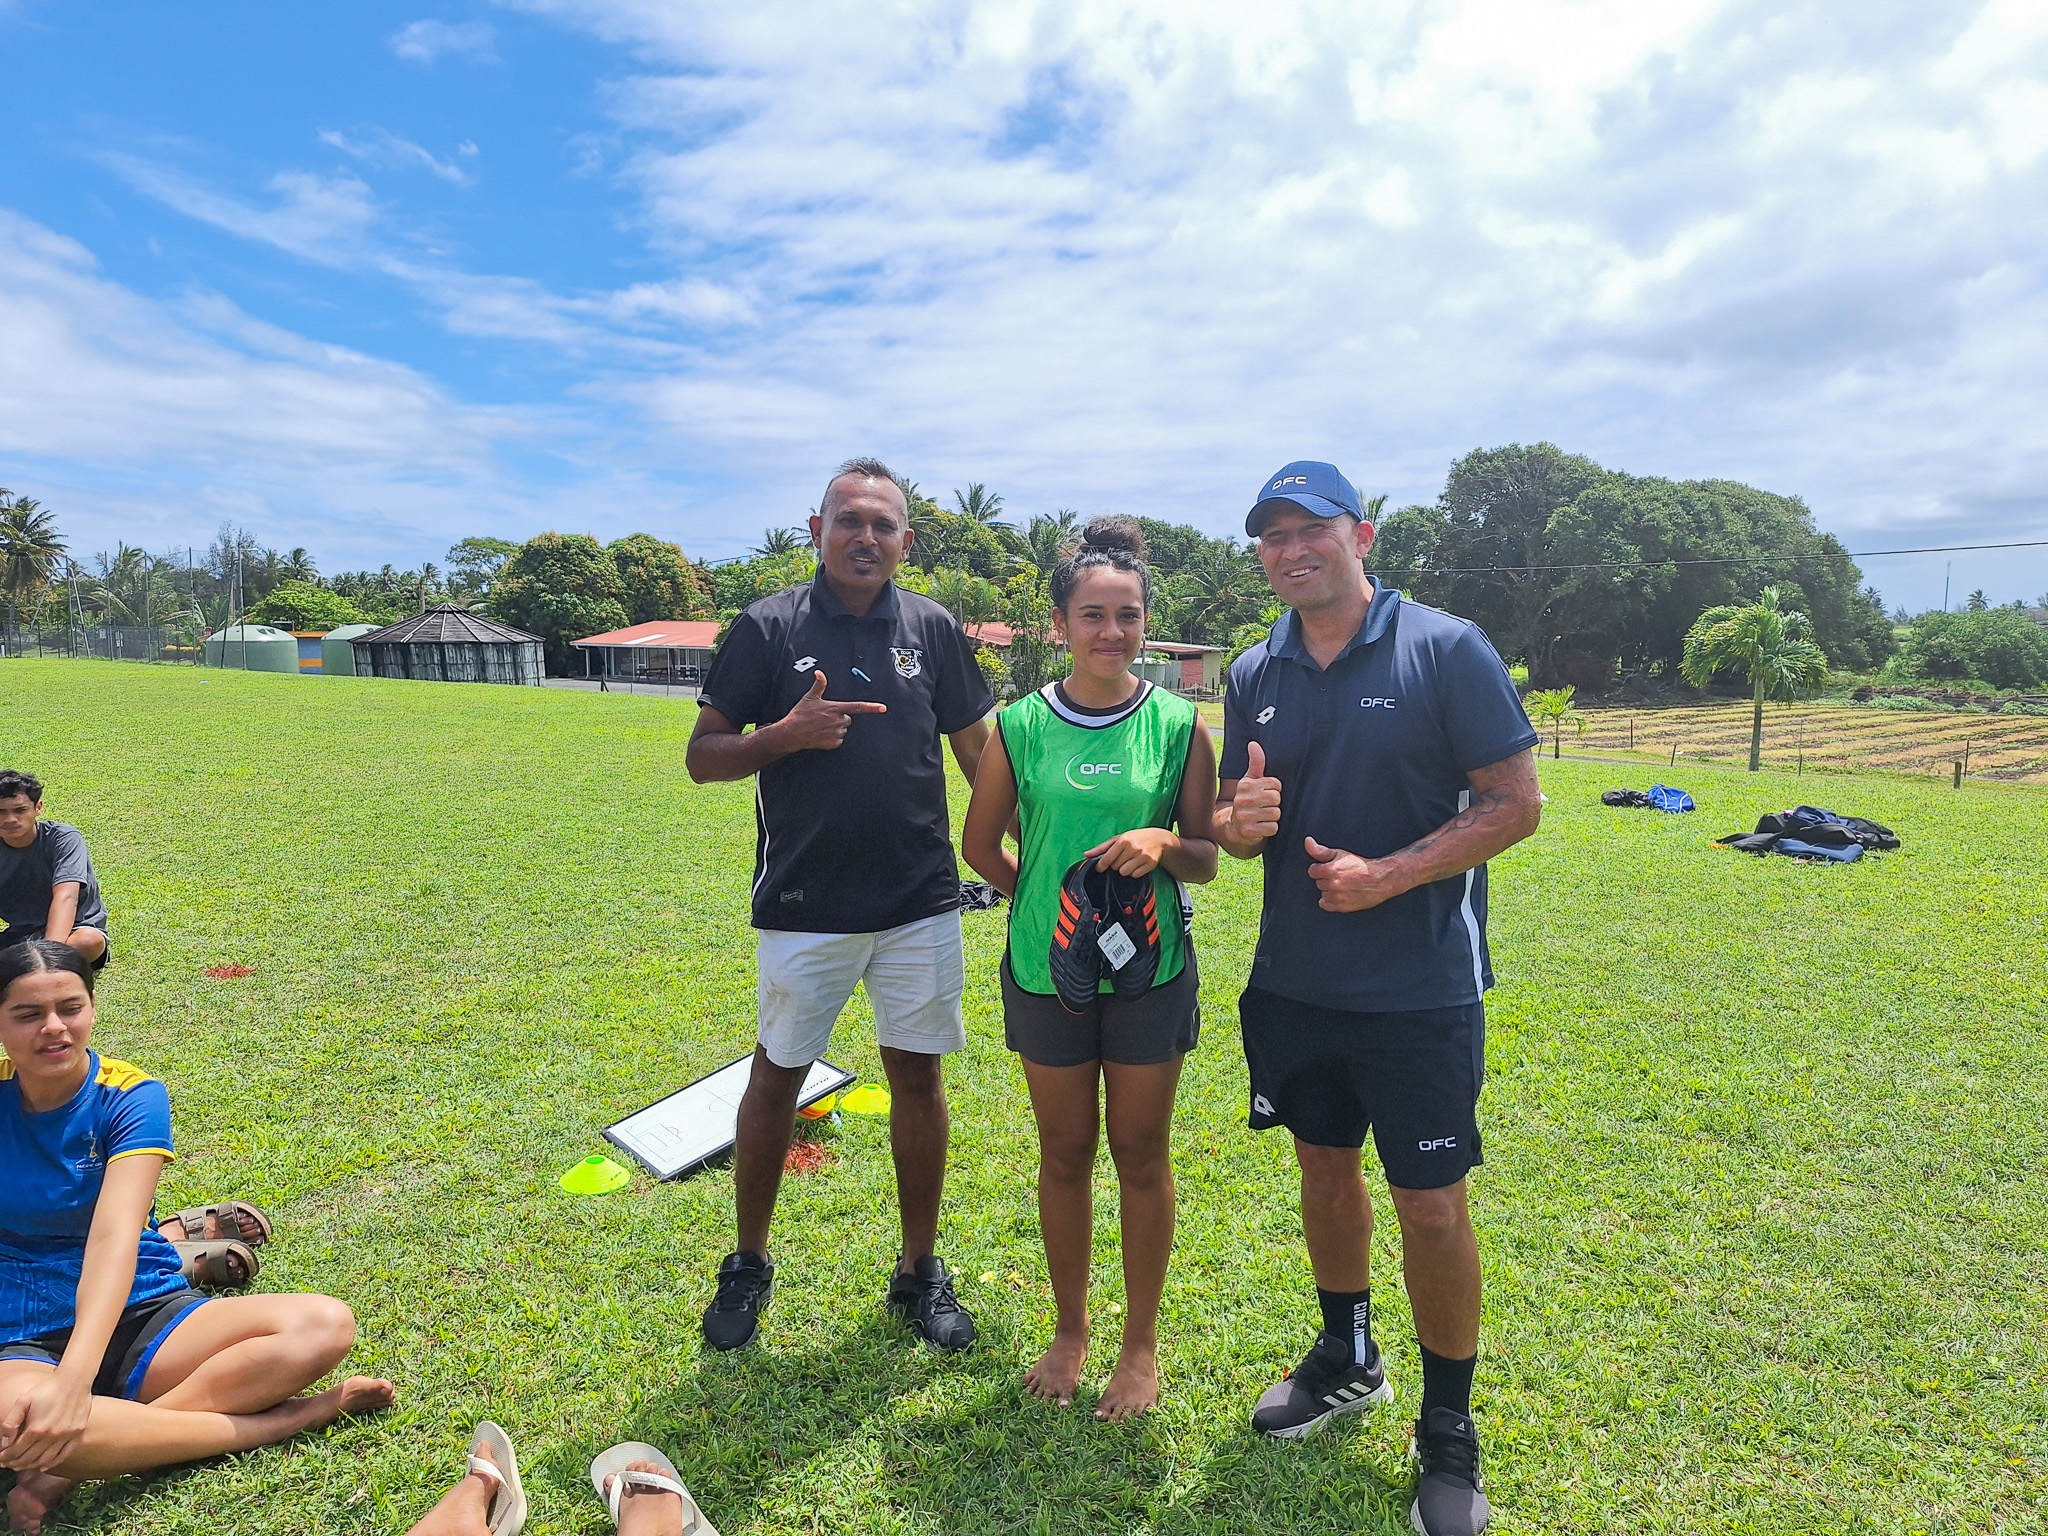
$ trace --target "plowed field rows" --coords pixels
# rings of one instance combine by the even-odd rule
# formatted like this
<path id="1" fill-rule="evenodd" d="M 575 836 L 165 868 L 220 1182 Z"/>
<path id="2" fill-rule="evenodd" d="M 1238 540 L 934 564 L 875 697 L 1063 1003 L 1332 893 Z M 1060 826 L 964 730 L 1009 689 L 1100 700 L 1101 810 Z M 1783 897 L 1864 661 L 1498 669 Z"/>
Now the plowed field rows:
<path id="1" fill-rule="evenodd" d="M 1802 757 L 1807 770 L 1881 770 L 1947 775 L 1967 751 L 1969 777 L 1995 780 L 2048 782 L 2048 717 L 1997 714 L 1917 712 L 1817 703 L 1766 705 L 1763 756 L 1765 766 L 1792 769 Z M 1564 731 L 1565 752 L 1632 750 L 1667 755 L 1676 744 L 1679 760 L 1747 760 L 1752 705 L 1733 703 L 1657 710 L 1589 709 L 1584 737 Z"/>

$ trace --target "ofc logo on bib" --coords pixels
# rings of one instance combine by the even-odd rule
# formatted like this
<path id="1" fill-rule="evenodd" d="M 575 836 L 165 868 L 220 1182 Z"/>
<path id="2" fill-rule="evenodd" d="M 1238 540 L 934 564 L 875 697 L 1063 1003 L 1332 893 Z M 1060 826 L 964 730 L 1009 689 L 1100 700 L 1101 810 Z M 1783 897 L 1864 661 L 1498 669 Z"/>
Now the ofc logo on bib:
<path id="1" fill-rule="evenodd" d="M 1091 791 L 1100 787 L 1101 780 L 1108 777 L 1121 777 L 1123 764 L 1113 762 L 1103 763 L 1084 762 L 1077 756 L 1069 760 L 1066 770 L 1066 777 L 1069 784 L 1076 789 Z M 1085 779 L 1092 782 L 1081 782 Z"/>

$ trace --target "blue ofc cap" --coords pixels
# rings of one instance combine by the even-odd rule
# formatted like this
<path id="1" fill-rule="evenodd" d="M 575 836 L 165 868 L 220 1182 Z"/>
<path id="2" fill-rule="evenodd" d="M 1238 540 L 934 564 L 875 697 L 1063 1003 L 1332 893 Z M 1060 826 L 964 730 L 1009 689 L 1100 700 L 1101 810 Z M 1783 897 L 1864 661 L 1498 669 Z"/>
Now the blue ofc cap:
<path id="1" fill-rule="evenodd" d="M 1245 523 L 1248 536 L 1257 537 L 1269 512 L 1277 502 L 1288 501 L 1324 519 L 1345 513 L 1364 521 L 1357 491 L 1334 465 L 1318 461 L 1295 461 L 1282 467 L 1264 483 Z"/>

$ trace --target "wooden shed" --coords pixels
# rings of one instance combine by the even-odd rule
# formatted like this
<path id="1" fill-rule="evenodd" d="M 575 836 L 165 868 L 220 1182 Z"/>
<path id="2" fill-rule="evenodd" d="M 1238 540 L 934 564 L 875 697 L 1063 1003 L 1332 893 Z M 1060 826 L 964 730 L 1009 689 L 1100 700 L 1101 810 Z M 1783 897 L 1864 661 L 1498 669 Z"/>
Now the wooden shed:
<path id="1" fill-rule="evenodd" d="M 357 675 L 448 682 L 470 682 L 541 686 L 544 678 L 544 643 L 537 637 L 454 605 L 440 605 L 414 617 L 352 639 Z"/>

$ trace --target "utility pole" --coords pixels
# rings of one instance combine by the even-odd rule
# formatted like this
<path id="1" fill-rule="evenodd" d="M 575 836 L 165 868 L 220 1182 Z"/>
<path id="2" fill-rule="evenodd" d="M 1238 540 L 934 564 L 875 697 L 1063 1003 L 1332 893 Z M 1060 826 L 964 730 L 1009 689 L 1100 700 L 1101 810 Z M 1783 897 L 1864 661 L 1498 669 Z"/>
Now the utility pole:
<path id="1" fill-rule="evenodd" d="M 1949 612 L 1950 590 L 1950 573 L 1952 569 L 1952 562 L 1945 562 L 1944 588 L 1943 613 Z"/>

